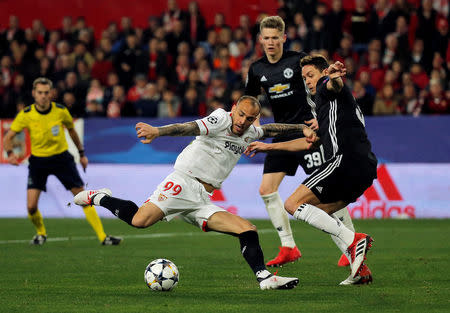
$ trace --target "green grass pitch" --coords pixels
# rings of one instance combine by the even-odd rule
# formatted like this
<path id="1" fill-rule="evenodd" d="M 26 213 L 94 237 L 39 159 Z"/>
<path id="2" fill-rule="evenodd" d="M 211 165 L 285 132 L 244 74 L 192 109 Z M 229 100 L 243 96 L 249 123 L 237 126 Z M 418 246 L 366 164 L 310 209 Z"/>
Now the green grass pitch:
<path id="1" fill-rule="evenodd" d="M 0 312 L 184 312 L 396 312 L 450 312 L 450 220 L 355 220 L 356 229 L 372 234 L 375 240 L 374 247 L 369 253 L 367 262 L 373 272 L 374 282 L 367 286 L 338 286 L 339 282 L 347 277 L 349 271 L 336 265 L 340 255 L 329 236 L 301 222 L 292 221 L 291 225 L 303 256 L 300 261 L 278 269 L 278 275 L 300 277 L 299 286 L 292 290 L 279 290 L 261 291 L 250 269 L 240 254 L 238 240 L 230 236 L 212 233 L 204 234 L 198 229 L 180 221 L 164 222 L 147 229 L 134 229 L 119 220 L 103 219 L 107 234 L 125 236 L 121 246 L 107 247 L 99 245 L 85 219 L 45 219 L 49 240 L 43 247 L 30 246 L 28 242 L 35 233 L 31 224 L 27 219 L 0 219 Z M 179 267 L 180 283 L 172 292 L 154 292 L 147 288 L 143 280 L 144 267 L 152 260 L 161 257 L 170 259 Z M 260 239 L 266 261 L 277 254 L 278 238 L 269 221 L 255 220 L 255 224 L 261 232 Z"/>

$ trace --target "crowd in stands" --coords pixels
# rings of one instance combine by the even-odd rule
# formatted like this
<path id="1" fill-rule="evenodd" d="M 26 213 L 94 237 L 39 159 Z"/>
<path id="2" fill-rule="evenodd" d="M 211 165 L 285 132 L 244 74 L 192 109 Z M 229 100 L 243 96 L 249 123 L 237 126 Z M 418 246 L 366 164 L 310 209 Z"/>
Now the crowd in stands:
<path id="1" fill-rule="evenodd" d="M 0 31 L 0 117 L 14 117 L 18 110 L 32 103 L 31 91 L 33 79 L 43 76 L 53 80 L 52 99 L 67 106 L 74 117 L 90 117 L 105 116 L 111 118 L 126 116 L 158 117 L 203 116 L 217 108 L 230 109 L 233 103 L 243 94 L 249 64 L 264 55 L 257 38 L 260 20 L 267 15 L 261 13 L 254 22 L 246 15 L 239 16 L 239 25 L 233 28 L 227 25 L 227 17 L 220 13 L 215 14 L 213 25 L 207 25 L 201 10 L 195 1 L 190 2 L 186 10 L 179 9 L 176 0 L 168 0 L 166 9 L 161 16 L 150 16 L 146 28 L 134 27 L 132 18 L 124 16 L 120 21 L 113 21 L 96 37 L 84 18 L 62 17 L 61 29 L 47 29 L 41 19 L 33 20 L 31 28 L 22 29 L 17 16 L 10 16 L 9 27 Z M 324 54 L 328 59 L 345 63 L 347 70 L 346 84 L 351 88 L 365 115 L 393 115 L 450 114 L 449 70 L 450 66 L 449 21 L 448 0 L 355 0 L 353 9 L 344 11 L 341 0 L 330 0 L 323 2 L 315 0 L 294 1 L 280 0 L 277 12 L 285 21 L 287 38 L 285 49 Z M 264 114 L 270 115 L 270 110 L 264 110 Z"/>

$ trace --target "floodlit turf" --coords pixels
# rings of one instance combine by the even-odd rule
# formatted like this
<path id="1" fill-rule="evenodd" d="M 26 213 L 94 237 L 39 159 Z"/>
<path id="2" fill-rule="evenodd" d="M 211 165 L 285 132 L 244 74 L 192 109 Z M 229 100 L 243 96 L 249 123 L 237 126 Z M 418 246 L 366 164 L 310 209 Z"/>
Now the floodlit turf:
<path id="1" fill-rule="evenodd" d="M 300 261 L 277 270 L 279 275 L 300 277 L 300 283 L 297 289 L 261 291 L 251 271 L 239 253 L 239 241 L 231 236 L 203 233 L 194 227 L 181 222 L 161 223 L 149 229 L 134 229 L 119 220 L 111 219 L 103 220 L 108 234 L 125 236 L 122 246 L 106 247 L 100 246 L 85 220 L 71 219 L 45 219 L 50 241 L 41 247 L 29 246 L 27 242 L 34 234 L 30 222 L 25 219 L 0 219 L 0 312 L 197 312 L 422 312 L 450 312 L 450 300 L 449 256 L 450 250 L 450 220 L 376 220 L 355 222 L 357 229 L 371 234 L 375 240 L 373 249 L 369 252 L 368 263 L 373 272 L 374 284 L 367 286 L 336 286 L 349 275 L 347 270 L 336 266 L 339 254 L 330 237 L 301 222 L 292 222 L 294 233 L 303 255 Z M 180 283 L 172 292 L 155 292 L 148 289 L 143 280 L 144 269 L 151 260 L 162 257 L 170 259 L 179 267 Z M 266 259 L 276 256 L 278 240 L 269 221 L 254 221 L 261 231 L 260 239 Z"/>

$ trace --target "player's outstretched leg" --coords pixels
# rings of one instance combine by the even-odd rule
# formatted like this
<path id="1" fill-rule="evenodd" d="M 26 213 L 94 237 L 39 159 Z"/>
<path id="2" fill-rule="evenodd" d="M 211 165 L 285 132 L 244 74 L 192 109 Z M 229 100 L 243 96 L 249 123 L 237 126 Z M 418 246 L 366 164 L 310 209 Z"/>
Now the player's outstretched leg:
<path id="1" fill-rule="evenodd" d="M 301 257 L 301 253 L 297 247 L 294 240 L 287 213 L 284 209 L 284 204 L 277 190 L 276 192 L 261 195 L 272 223 L 274 227 L 277 231 L 280 238 L 281 244 L 278 255 L 273 259 L 268 261 L 266 265 L 270 267 L 276 267 L 281 266 L 287 263 L 294 262 Z"/>
<path id="2" fill-rule="evenodd" d="M 260 246 L 258 234 L 255 226 L 245 219 L 236 215 L 231 214 L 228 212 L 220 211 L 222 212 L 217 212 L 210 216 L 207 221 L 207 229 L 210 230 L 234 235 L 239 238 L 241 251 L 244 258 L 254 273 L 260 285 L 260 289 L 293 289 L 299 282 L 298 278 L 281 277 L 271 274 L 266 268 L 264 261 L 264 256 Z"/>

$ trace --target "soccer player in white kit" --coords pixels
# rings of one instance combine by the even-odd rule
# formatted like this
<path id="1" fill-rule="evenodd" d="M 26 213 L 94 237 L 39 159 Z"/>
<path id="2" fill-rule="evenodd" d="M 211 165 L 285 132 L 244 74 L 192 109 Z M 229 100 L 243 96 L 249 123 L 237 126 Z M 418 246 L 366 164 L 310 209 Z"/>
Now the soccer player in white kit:
<path id="1" fill-rule="evenodd" d="M 220 189 L 222 183 L 230 173 L 249 144 L 253 141 L 263 137 L 271 137 L 289 132 L 302 131 L 307 138 L 315 138 L 315 133 L 308 126 L 299 124 L 267 124 L 256 128 L 253 124 L 260 112 L 260 105 L 257 99 L 251 96 L 242 96 L 230 112 L 218 108 L 207 117 L 190 122 L 156 127 L 143 123 L 136 123 L 137 135 L 142 143 L 149 144 L 158 136 L 197 136 L 195 140 L 182 151 L 175 162 L 174 171 L 167 176 L 140 208 L 133 202 L 112 197 L 110 189 L 87 190 L 75 195 L 74 202 L 79 205 L 97 204 L 105 207 L 118 217 L 132 226 L 139 228 L 148 227 L 163 219 L 170 220 L 177 215 L 185 221 L 201 228 L 205 231 L 214 231 L 233 235 L 239 238 L 241 246 L 241 253 L 255 274 L 261 289 L 292 289 L 298 284 L 298 278 L 289 278 L 272 275 L 265 267 L 263 253 L 260 246 L 256 227 L 244 218 L 232 214 L 212 203 L 209 197 L 215 189 Z"/>

